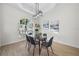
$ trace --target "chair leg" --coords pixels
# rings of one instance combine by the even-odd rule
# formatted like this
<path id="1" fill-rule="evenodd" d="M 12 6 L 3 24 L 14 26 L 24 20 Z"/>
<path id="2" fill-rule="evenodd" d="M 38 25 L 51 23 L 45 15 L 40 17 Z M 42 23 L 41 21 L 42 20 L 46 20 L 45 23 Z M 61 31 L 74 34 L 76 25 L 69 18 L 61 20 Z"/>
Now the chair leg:
<path id="1" fill-rule="evenodd" d="M 25 48 L 27 47 L 27 43 L 26 41 Z"/>
<path id="2" fill-rule="evenodd" d="M 30 51 L 31 45 L 32 44 L 28 43 L 28 51 Z"/>
<path id="3" fill-rule="evenodd" d="M 30 50 L 29 45 L 28 43 L 28 52 Z"/>
<path id="4" fill-rule="evenodd" d="M 26 41 L 25 47 L 25 55 L 28 55 L 26 53 L 27 53 L 26 49 L 27 51 L 27 43 Z"/>
<path id="5" fill-rule="evenodd" d="M 42 47 L 41 45 L 40 51 L 40 55 L 41 55 Z"/>
<path id="6" fill-rule="evenodd" d="M 54 53 L 52 47 L 50 47 L 52 52 L 53 55 Z"/>
<path id="7" fill-rule="evenodd" d="M 25 47 L 28 47 L 28 44 L 30 43 L 26 42 Z"/>
<path id="8" fill-rule="evenodd" d="M 33 57 L 34 55 L 34 54 L 36 46 L 34 44 L 33 53 Z"/>
<path id="9" fill-rule="evenodd" d="M 47 48 L 47 53 L 49 57 L 49 51 L 47 47 L 46 50 Z"/>

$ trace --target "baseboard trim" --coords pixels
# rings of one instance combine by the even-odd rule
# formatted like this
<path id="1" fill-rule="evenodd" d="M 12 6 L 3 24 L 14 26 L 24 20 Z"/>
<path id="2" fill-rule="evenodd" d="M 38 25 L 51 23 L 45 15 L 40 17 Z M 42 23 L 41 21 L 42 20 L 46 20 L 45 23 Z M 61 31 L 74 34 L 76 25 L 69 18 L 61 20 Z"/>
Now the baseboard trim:
<path id="1" fill-rule="evenodd" d="M 79 48 L 78 46 L 71 44 L 61 41 L 57 40 L 54 40 L 54 42 L 55 42 L 66 45 L 71 47 L 78 48 Z"/>
<path id="2" fill-rule="evenodd" d="M 54 41 L 52 46 L 55 54 L 61 56 L 79 56 L 79 52 L 78 54 L 79 51 L 79 48 L 76 48 L 62 43 L 58 42 L 56 42 Z"/>
<path id="3" fill-rule="evenodd" d="M 25 40 L 25 39 L 21 40 L 20 40 L 8 43 L 0 46 L 1 47 L 5 46 L 10 45 L 16 44 Z"/>

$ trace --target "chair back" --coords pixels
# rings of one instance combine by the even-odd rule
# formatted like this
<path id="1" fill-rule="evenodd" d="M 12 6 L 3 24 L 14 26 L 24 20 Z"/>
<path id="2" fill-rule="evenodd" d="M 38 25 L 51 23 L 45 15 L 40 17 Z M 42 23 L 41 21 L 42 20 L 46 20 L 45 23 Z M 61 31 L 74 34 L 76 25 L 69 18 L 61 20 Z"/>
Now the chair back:
<path id="1" fill-rule="evenodd" d="M 52 45 L 53 37 L 51 37 L 48 43 L 48 46 L 51 46 Z"/>
<path id="2" fill-rule="evenodd" d="M 30 40 L 28 36 L 26 34 L 26 39 L 29 43 L 30 41 Z"/>
<path id="3" fill-rule="evenodd" d="M 29 36 L 29 39 L 31 44 L 35 45 L 35 41 L 33 37 Z"/>
<path id="4" fill-rule="evenodd" d="M 32 33 L 28 33 L 28 35 L 34 35 Z"/>
<path id="5" fill-rule="evenodd" d="M 47 34 L 45 32 L 43 35 L 43 39 L 46 40 L 47 38 Z"/>

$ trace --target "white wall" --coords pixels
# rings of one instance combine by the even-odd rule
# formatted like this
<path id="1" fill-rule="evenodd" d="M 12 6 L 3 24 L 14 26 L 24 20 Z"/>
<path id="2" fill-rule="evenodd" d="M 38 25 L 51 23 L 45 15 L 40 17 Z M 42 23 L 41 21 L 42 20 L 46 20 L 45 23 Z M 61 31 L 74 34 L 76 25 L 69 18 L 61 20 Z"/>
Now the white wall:
<path id="1" fill-rule="evenodd" d="M 18 23 L 20 19 L 20 18 L 24 17 L 28 17 L 30 15 L 28 14 L 23 12 L 17 9 L 12 7 L 5 4 L 3 4 L 1 8 L 0 6 L 1 9 L 2 7 L 2 10 L 0 14 L 1 16 L 2 14 L 2 18 L 0 21 L 0 24 L 2 19 L 2 21 L 2 25 L 0 25 L 3 30 L 2 31 L 3 36 L 2 34 L 1 46 L 2 45 L 4 45 L 16 42 L 23 40 L 24 39 L 19 39 L 18 36 L 18 32 L 17 31 L 18 27 Z"/>
<path id="2" fill-rule="evenodd" d="M 42 23 L 46 20 L 52 20 L 54 16 L 55 17 L 58 19 L 59 19 L 60 25 L 59 29 L 59 33 L 57 34 L 49 31 L 45 31 L 48 32 L 50 37 L 51 33 L 54 37 L 54 41 L 68 45 L 79 48 L 79 25 L 78 27 L 79 23 L 79 15 L 78 17 L 79 13 L 79 4 L 57 4 L 55 8 L 55 9 L 50 10 L 50 12 L 44 15 L 41 19 L 42 20 L 44 20 L 40 22 Z M 43 31 L 44 31 L 44 30 L 43 29 Z"/>
<path id="3" fill-rule="evenodd" d="M 1 16 L 2 12 L 1 5 L 0 6 L 0 47 L 1 45 L 2 34 L 2 26 L 1 28 L 2 24 L 2 14 Z"/>
<path id="4" fill-rule="evenodd" d="M 57 39 L 58 41 L 68 45 L 73 46 L 79 48 L 79 39 L 77 38 L 78 36 L 77 37 L 79 30 L 78 32 L 77 26 L 79 28 L 77 24 L 76 25 L 76 21 L 78 21 L 79 17 L 77 16 L 79 13 L 79 6 L 78 8 L 79 4 L 61 4 L 57 7 L 56 12 L 54 15 L 58 17 L 60 20 L 60 32 L 59 33 L 60 39 Z M 76 31 L 77 31 L 77 32 L 76 33 Z"/>

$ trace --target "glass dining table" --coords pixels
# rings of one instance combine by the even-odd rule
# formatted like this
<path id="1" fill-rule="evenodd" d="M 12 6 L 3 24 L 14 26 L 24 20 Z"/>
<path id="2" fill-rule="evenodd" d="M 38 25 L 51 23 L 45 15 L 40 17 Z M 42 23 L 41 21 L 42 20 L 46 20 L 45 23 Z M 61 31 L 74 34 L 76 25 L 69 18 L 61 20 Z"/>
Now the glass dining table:
<path id="1" fill-rule="evenodd" d="M 39 42 L 38 47 L 39 45 L 39 56 L 41 53 L 41 44 L 43 39 L 42 34 L 43 33 L 39 33 L 35 35 L 31 35 L 33 34 L 31 32 L 30 35 L 27 35 L 33 37 L 36 42 Z"/>

